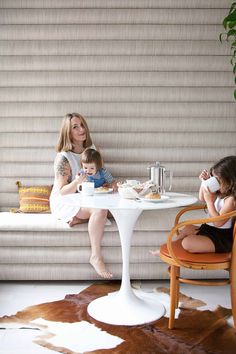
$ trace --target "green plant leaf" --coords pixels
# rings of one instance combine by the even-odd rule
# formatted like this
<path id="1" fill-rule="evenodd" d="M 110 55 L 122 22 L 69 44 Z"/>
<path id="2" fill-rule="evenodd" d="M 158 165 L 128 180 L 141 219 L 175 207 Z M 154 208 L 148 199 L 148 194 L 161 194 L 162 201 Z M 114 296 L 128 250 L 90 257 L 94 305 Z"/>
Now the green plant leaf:
<path id="1" fill-rule="evenodd" d="M 231 36 L 235 37 L 236 35 L 236 30 L 234 29 L 232 29 L 228 31 L 227 34 L 227 39 L 228 41 Z"/>
<path id="2" fill-rule="evenodd" d="M 231 53 L 230 62 L 233 67 L 233 72 L 235 76 L 236 74 L 236 2 L 233 2 L 229 10 L 228 15 L 224 18 L 222 23 L 225 30 L 225 32 L 224 33 L 220 33 L 219 38 L 219 39 L 222 44 L 223 40 L 228 41 L 226 42 L 231 42 Z M 234 90 L 234 98 L 236 101 L 236 90 Z M 234 78 L 234 82 L 236 85 L 236 75 Z"/>
<path id="3" fill-rule="evenodd" d="M 232 3 L 232 4 L 230 8 L 229 13 L 231 13 L 233 11 L 236 6 L 236 2 Z"/>
<path id="4" fill-rule="evenodd" d="M 225 29 L 229 28 L 233 28 L 235 26 L 236 18 L 236 8 L 232 13 L 225 17 L 223 21 L 223 25 Z"/>

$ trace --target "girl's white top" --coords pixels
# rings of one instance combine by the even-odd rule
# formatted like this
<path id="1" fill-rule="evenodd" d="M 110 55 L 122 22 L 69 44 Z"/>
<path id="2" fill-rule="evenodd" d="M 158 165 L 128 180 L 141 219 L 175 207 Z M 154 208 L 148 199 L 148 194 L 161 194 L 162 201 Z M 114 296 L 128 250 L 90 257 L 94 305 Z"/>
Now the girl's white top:
<path id="1" fill-rule="evenodd" d="M 225 199 L 224 197 L 224 199 L 217 197 L 214 204 L 217 212 L 221 212 L 220 211 L 224 205 Z M 232 227 L 232 218 L 230 218 L 225 224 L 220 227 L 217 227 L 223 229 L 227 229 Z M 213 223 L 208 223 L 208 225 L 215 226 Z"/>

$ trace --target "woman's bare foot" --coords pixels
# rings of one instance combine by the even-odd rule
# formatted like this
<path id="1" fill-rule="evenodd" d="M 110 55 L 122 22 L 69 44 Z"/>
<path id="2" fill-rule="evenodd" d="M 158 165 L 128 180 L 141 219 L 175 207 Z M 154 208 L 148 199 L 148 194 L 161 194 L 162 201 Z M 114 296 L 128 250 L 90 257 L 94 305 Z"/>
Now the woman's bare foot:
<path id="1" fill-rule="evenodd" d="M 81 224 L 87 222 L 87 221 L 88 220 L 84 219 L 77 218 L 75 215 L 68 223 L 70 227 L 72 227 L 77 224 Z"/>
<path id="2" fill-rule="evenodd" d="M 102 277 L 106 279 L 111 279 L 113 276 L 113 274 L 109 272 L 106 268 L 106 267 L 102 259 L 100 258 L 95 257 L 91 256 L 90 260 L 90 264 L 94 267 L 95 271 Z"/>
<path id="3" fill-rule="evenodd" d="M 158 249 L 154 251 L 152 250 L 150 250 L 149 253 L 154 256 L 159 256 L 160 252 L 160 250 Z"/>

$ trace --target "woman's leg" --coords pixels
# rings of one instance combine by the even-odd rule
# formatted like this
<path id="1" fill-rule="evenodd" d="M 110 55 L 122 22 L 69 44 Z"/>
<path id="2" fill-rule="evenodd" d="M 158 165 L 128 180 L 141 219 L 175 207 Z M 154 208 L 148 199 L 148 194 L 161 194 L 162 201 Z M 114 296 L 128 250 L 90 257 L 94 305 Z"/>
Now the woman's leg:
<path id="1" fill-rule="evenodd" d="M 77 214 L 76 217 L 80 219 L 89 219 L 88 226 L 88 231 L 90 239 L 91 245 L 91 252 L 90 263 L 94 268 L 97 273 L 104 278 L 108 279 L 114 276 L 106 269 L 101 252 L 101 241 L 103 236 L 105 223 L 107 218 L 107 210 L 95 209 L 91 209 L 81 208 Z"/>
<path id="2" fill-rule="evenodd" d="M 70 227 L 72 227 L 77 224 L 80 224 L 88 222 L 88 219 L 81 219 L 78 217 L 77 216 L 78 214 L 72 218 L 68 223 Z"/>
<path id="3" fill-rule="evenodd" d="M 108 278 L 106 279 L 112 278 L 113 275 L 106 269 L 101 252 L 101 241 L 103 236 L 104 230 L 104 226 L 106 221 L 107 215 L 107 210 L 105 210 L 93 209 L 89 220 L 88 229 L 91 245 L 91 253 L 90 262 L 92 266 L 93 266 L 98 274 L 104 278 Z"/>
<path id="4" fill-rule="evenodd" d="M 186 236 L 182 241 L 182 245 L 185 250 L 191 253 L 211 253 L 215 252 L 215 246 L 211 239 L 209 237 L 202 235 L 188 235 L 190 236 Z"/>

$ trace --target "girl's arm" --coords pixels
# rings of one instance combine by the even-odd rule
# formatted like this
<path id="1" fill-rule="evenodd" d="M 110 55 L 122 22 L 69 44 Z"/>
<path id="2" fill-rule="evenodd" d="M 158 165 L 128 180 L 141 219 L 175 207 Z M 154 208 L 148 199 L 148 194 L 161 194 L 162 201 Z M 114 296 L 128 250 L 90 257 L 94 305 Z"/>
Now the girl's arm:
<path id="1" fill-rule="evenodd" d="M 77 185 L 81 183 L 85 177 L 84 176 L 80 176 L 72 181 L 72 175 L 70 166 L 68 160 L 63 156 L 60 155 L 56 158 L 55 163 L 55 174 L 58 186 L 62 195 L 64 195 L 74 193 L 77 191 Z"/>
<path id="2" fill-rule="evenodd" d="M 204 191 L 204 197 L 207 205 L 208 211 L 210 217 L 215 217 L 221 215 L 223 215 L 234 210 L 235 208 L 235 204 L 233 196 L 232 198 L 231 196 L 226 198 L 223 206 L 219 212 L 218 213 L 214 205 L 214 200 L 215 202 L 216 197 L 215 193 L 211 193 L 208 189 L 208 191 Z M 214 226 L 219 227 L 223 226 L 228 220 L 228 219 L 220 221 L 216 222 L 213 222 Z"/>
<path id="3" fill-rule="evenodd" d="M 201 181 L 206 180 L 209 178 L 210 178 L 210 176 L 209 172 L 205 169 L 204 169 L 199 176 L 199 178 Z M 204 189 L 202 185 L 201 184 L 199 191 L 199 200 L 204 202 L 205 201 L 204 196 Z"/>
<path id="4" fill-rule="evenodd" d="M 111 173 L 105 168 L 103 168 L 103 175 L 105 179 L 105 183 L 102 185 L 105 187 L 111 188 L 114 190 L 112 191 L 117 191 L 118 189 L 117 183 Z"/>

